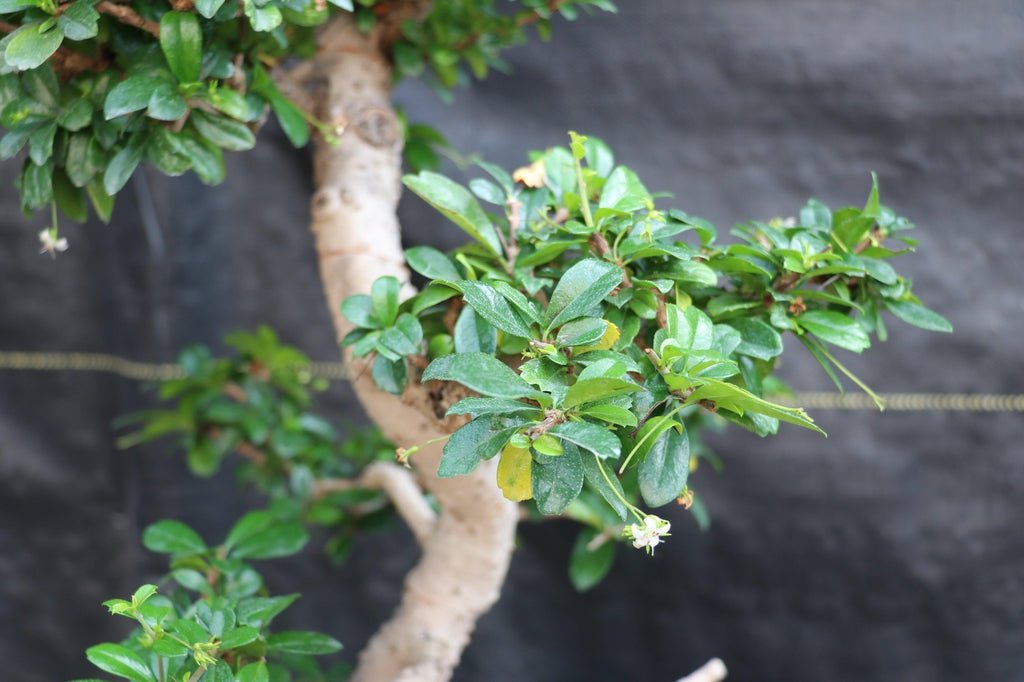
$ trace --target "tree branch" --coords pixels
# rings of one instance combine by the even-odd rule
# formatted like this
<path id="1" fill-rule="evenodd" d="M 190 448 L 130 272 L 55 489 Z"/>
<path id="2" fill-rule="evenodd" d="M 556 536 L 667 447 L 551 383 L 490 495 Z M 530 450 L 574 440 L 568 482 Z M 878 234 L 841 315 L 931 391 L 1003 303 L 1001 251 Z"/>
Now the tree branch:
<path id="1" fill-rule="evenodd" d="M 315 496 L 321 496 L 336 492 L 364 488 L 381 490 L 387 495 L 399 514 L 405 521 L 421 545 L 425 543 L 436 526 L 437 517 L 410 471 L 396 464 L 382 461 L 371 463 L 358 478 L 350 479 L 336 478 L 322 479 L 316 483 L 314 490 Z"/>
<path id="2" fill-rule="evenodd" d="M 701 667 L 692 673 L 678 680 L 677 682 L 719 682 L 727 677 L 727 669 L 723 662 L 717 658 L 710 660 Z"/>
<path id="3" fill-rule="evenodd" d="M 99 12 L 112 17 L 120 22 L 140 29 L 149 33 L 155 37 L 159 38 L 160 31 L 158 23 L 145 19 L 129 6 L 115 3 L 111 0 L 103 0 L 94 7 Z"/>
<path id="4" fill-rule="evenodd" d="M 325 292 L 339 341 L 352 327 L 340 312 L 340 303 L 349 295 L 368 292 L 378 276 L 397 276 L 405 296 L 414 294 L 403 257 L 396 211 L 401 189 L 401 128 L 390 103 L 391 67 L 377 40 L 356 30 L 350 16 L 342 14 L 321 29 L 318 39 L 317 76 L 321 80 L 319 118 L 349 123 L 336 146 L 319 140 L 315 155 L 315 192 L 312 202 L 312 224 Z M 436 476 L 442 448 L 437 443 L 420 448 L 414 462 L 416 477 L 443 509 L 431 533 L 424 537 L 420 561 L 406 578 L 401 605 L 362 652 L 352 682 L 399 680 L 406 682 L 441 682 L 451 677 L 479 617 L 497 601 L 510 562 L 517 519 L 515 503 L 505 500 L 495 482 L 495 459 L 484 463 L 468 475 L 448 479 Z M 422 385 L 413 378 L 401 398 L 378 390 L 364 362 L 352 357 L 350 348 L 345 353 L 353 388 L 368 413 L 390 440 L 400 447 L 416 446 L 445 434 L 446 384 Z"/>

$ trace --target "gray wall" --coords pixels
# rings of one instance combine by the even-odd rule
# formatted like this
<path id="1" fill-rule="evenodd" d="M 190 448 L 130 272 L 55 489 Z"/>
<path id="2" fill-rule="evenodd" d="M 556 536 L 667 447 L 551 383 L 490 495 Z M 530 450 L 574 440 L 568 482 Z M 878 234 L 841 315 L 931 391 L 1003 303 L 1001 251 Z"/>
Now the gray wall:
<path id="1" fill-rule="evenodd" d="M 893 324 L 890 341 L 848 364 L 882 391 L 1019 392 L 1023 389 L 1024 283 L 1020 221 L 1024 206 L 1024 5 L 1020 1 L 890 0 L 621 0 L 622 13 L 557 26 L 555 41 L 509 52 L 515 71 L 460 92 L 449 108 L 418 84 L 404 84 L 398 95 L 414 119 L 436 124 L 460 148 L 510 166 L 521 162 L 525 150 L 562 142 L 568 128 L 604 137 L 653 189 L 671 190 L 685 209 L 725 225 L 748 218 L 791 215 L 810 194 L 838 204 L 863 201 L 871 169 L 881 174 L 884 200 L 916 220 L 921 253 L 902 262 L 927 302 L 953 320 L 955 336 L 937 336 Z M 730 431 L 713 439 L 728 465 L 721 476 L 703 470 L 695 482 L 713 514 L 713 529 L 702 535 L 682 512 L 671 512 L 675 535 L 654 558 L 622 552 L 608 580 L 587 596 L 573 594 L 564 573 L 574 528 L 556 523 L 525 529 L 502 602 L 483 621 L 457 678 L 466 681 L 670 680 L 716 654 L 725 658 L 738 680 L 1024 680 L 1024 541 L 1020 524 L 1024 478 L 1022 417 L 1013 414 L 820 412 L 828 440 L 792 429 L 769 441 Z M 55 261 L 36 255 L 39 221 L 20 218 L 8 163 L 0 187 L 0 349 L 109 351 L 141 359 L 168 359 L 186 342 L 214 344 L 226 331 L 268 323 L 317 359 L 336 357 L 307 230 L 308 158 L 268 130 L 258 151 L 233 158 L 225 189 L 211 193 L 189 177 L 173 181 L 147 175 L 155 214 L 138 211 L 138 187 L 120 202 L 114 224 L 67 228 L 71 250 Z M 46 681 L 88 674 L 81 652 L 87 644 L 124 633 L 98 604 L 159 575 L 162 564 L 139 548 L 139 529 L 158 517 L 177 516 L 216 541 L 248 500 L 227 476 L 197 482 L 169 445 L 122 452 L 114 448 L 110 420 L 150 403 L 137 384 L 91 374 L 0 372 L 0 656 L 9 680 Z M 333 569 L 314 549 L 305 560 L 267 565 L 275 589 L 304 592 L 288 624 L 325 628 L 355 652 L 397 601 L 402 574 L 416 559 L 408 533 L 363 541 L 344 569 Z M 414 200 L 401 207 L 409 242 L 453 246 L 462 236 Z M 799 389 L 829 390 L 826 377 L 794 347 L 784 372 Z M 336 386 L 324 404 L 338 424 L 361 418 L 344 386 Z M 146 238 L 146 224 L 162 233 L 163 247 Z"/>

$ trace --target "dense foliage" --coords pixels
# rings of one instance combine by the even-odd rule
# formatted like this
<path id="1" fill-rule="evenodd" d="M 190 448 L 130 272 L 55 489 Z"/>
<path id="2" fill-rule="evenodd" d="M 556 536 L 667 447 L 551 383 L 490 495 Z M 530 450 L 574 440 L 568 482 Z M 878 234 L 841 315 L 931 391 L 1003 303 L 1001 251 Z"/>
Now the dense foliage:
<path id="1" fill-rule="evenodd" d="M 315 53 L 315 29 L 337 12 L 352 12 L 357 26 L 368 32 L 381 23 L 395 27 L 381 36 L 399 75 L 422 76 L 443 92 L 466 80 L 468 72 L 483 78 L 491 68 L 503 68 L 500 49 L 524 41 L 526 26 L 533 25 L 546 36 L 554 12 L 571 19 L 582 9 L 615 9 L 608 0 L 546 1 L 451 0 L 438 4 L 423 18 L 407 12 L 420 3 L 389 0 L 138 0 L 123 3 L 112 0 L 0 0 L 0 125 L 8 131 L 0 141 L 0 159 L 10 159 L 27 147 L 28 152 L 17 181 L 25 212 L 53 206 L 52 238 L 56 238 L 56 209 L 78 221 L 86 220 L 89 202 L 102 220 L 109 220 L 114 197 L 144 160 L 172 177 L 191 170 L 206 184 L 217 184 L 225 178 L 223 151 L 245 151 L 255 146 L 255 132 L 271 109 L 291 141 L 300 146 L 308 142 L 311 124 L 329 140 L 344 122 L 319 120 L 283 94 L 271 74 Z M 417 127 L 410 158 L 417 163 L 431 163 L 437 135 Z"/>
<path id="2" fill-rule="evenodd" d="M 342 342 L 358 356 L 374 356 L 372 373 L 380 389 L 400 394 L 410 382 L 447 381 L 460 383 L 474 393 L 449 407 L 448 415 L 465 415 L 469 420 L 448 438 L 438 474 L 460 476 L 500 453 L 496 482 L 511 501 L 533 500 L 541 514 L 570 514 L 595 520 L 595 532 L 607 532 L 609 512 L 619 525 L 636 518 L 623 532 L 636 546 L 652 550 L 668 530 L 667 523 L 640 510 L 639 500 L 654 508 L 675 500 L 690 505 L 691 430 L 705 412 L 762 435 L 774 434 L 782 421 L 818 431 L 805 411 L 771 402 L 763 396 L 789 334 L 805 346 L 841 390 L 840 373 L 867 389 L 834 357 L 829 345 L 859 353 L 870 347 L 872 334 L 885 339 L 884 311 L 923 328 L 949 332 L 948 322 L 919 303 L 908 280 L 895 272 L 889 260 L 913 249 L 915 242 L 904 233 L 913 225 L 881 204 L 876 182 L 864 207 L 833 210 L 813 199 L 794 218 L 737 225 L 738 243 L 719 244 L 714 226 L 679 209 L 661 209 L 633 171 L 620 165 L 602 142 L 572 134 L 572 146 L 534 154 L 533 163 L 512 175 L 487 163 L 480 164 L 489 177 L 472 180 L 470 190 L 432 171 L 405 177 L 405 184 L 469 234 L 474 241 L 448 255 L 426 246 L 406 251 L 409 266 L 431 282 L 419 294 L 403 302 L 395 278 L 380 277 L 369 294 L 349 297 L 341 310 L 357 328 Z M 496 208 L 485 212 L 476 197 Z"/>
<path id="3" fill-rule="evenodd" d="M 270 596 L 259 573 L 251 566 L 250 561 L 288 556 L 300 550 L 308 538 L 303 527 L 293 522 L 282 521 L 265 510 L 249 513 L 233 526 L 223 544 L 210 548 L 195 530 L 177 521 L 163 520 L 145 529 L 142 542 L 152 551 L 170 555 L 170 571 L 160 585 L 142 584 L 129 599 L 112 599 L 103 603 L 112 614 L 133 620 L 137 625 L 123 643 L 99 643 L 85 651 L 89 661 L 105 672 L 135 682 L 263 682 L 299 679 L 312 682 L 343 679 L 348 668 L 339 665 L 324 673 L 313 657 L 340 651 L 341 644 L 325 634 L 305 631 L 269 631 L 274 618 L 290 606 L 300 595 Z"/>

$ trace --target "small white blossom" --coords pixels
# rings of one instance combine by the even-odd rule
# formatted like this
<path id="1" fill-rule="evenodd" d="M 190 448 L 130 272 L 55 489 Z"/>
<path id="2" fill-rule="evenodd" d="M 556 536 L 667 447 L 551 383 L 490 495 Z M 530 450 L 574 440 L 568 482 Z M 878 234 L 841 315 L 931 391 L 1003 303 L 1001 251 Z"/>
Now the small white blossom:
<path id="1" fill-rule="evenodd" d="M 57 238 L 57 233 L 55 229 L 47 228 L 38 233 L 42 247 L 39 254 L 49 253 L 54 259 L 57 252 L 65 252 L 68 248 L 68 243 L 66 238 Z"/>
<path id="2" fill-rule="evenodd" d="M 653 515 L 647 515 L 644 519 L 642 524 L 633 524 L 626 527 L 623 531 L 623 535 L 632 541 L 633 546 L 638 549 L 644 548 L 649 553 L 653 553 L 654 548 L 663 542 L 662 538 L 669 536 L 670 522 Z"/>
<path id="3" fill-rule="evenodd" d="M 781 220 L 781 226 L 785 228 L 789 228 L 796 227 L 797 225 L 795 217 L 790 216 Z"/>

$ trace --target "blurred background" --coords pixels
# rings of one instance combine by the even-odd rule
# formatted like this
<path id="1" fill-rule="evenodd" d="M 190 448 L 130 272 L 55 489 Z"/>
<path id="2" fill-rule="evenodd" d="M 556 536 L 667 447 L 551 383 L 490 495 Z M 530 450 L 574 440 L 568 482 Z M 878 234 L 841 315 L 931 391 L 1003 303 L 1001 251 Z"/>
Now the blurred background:
<path id="1" fill-rule="evenodd" d="M 954 335 L 929 334 L 894 322 L 888 342 L 845 361 L 876 390 L 885 392 L 1024 393 L 1024 244 L 1024 6 L 1017 0 L 730 0 L 620 0 L 620 13 L 557 23 L 552 44 L 533 43 L 506 53 L 515 71 L 459 91 L 450 107 L 419 83 L 403 83 L 396 96 L 412 120 L 437 126 L 462 153 L 476 152 L 508 168 L 522 164 L 527 150 L 565 142 L 569 128 L 604 138 L 653 190 L 672 191 L 676 204 L 725 228 L 739 220 L 793 215 L 810 195 L 836 205 L 863 203 L 873 169 L 882 178 L 882 200 L 918 223 L 919 253 L 899 262 L 926 303 L 953 321 Z M 829 438 L 788 427 L 767 441 L 736 430 L 717 435 L 712 443 L 727 465 L 720 475 L 704 467 L 692 482 L 712 513 L 712 529 L 702 533 L 682 509 L 669 510 L 674 536 L 654 557 L 622 551 L 606 581 L 584 596 L 572 591 L 565 569 L 577 526 L 555 522 L 524 528 L 502 600 L 482 621 L 457 675 L 458 681 L 671 681 L 715 655 L 724 658 L 736 680 L 1024 680 L 1024 420 L 1020 413 L 821 411 L 814 413 Z M 201 342 L 220 350 L 224 333 L 266 323 L 318 361 L 338 359 L 308 230 L 309 152 L 292 150 L 279 131 L 267 128 L 256 151 L 231 158 L 226 185 L 212 192 L 190 176 L 169 181 L 152 171 L 124 191 L 112 223 L 65 227 L 71 249 L 55 260 L 37 254 L 44 216 L 26 219 L 17 210 L 14 161 L 0 167 L 0 350 L 109 352 L 144 361 L 171 361 L 185 344 Z M 159 576 L 166 565 L 140 547 L 141 528 L 159 518 L 177 517 L 216 541 L 255 499 L 236 488 L 229 470 L 210 480 L 194 479 L 171 443 L 117 451 L 111 420 L 154 403 L 143 385 L 104 373 L 0 371 L 0 655 L 6 680 L 48 682 L 93 674 L 82 653 L 88 644 L 123 637 L 125 628 L 99 605 Z M 397 604 L 403 576 L 418 554 L 407 530 L 362 539 L 345 567 L 333 568 L 313 542 L 305 557 L 265 564 L 271 589 L 304 594 L 282 624 L 326 630 L 354 654 Z M 412 197 L 401 204 L 407 244 L 456 245 L 462 233 Z M 832 390 L 828 380 L 798 345 L 790 344 L 782 375 L 800 390 Z M 320 408 L 340 427 L 363 419 L 350 393 L 340 382 L 323 397 Z"/>

